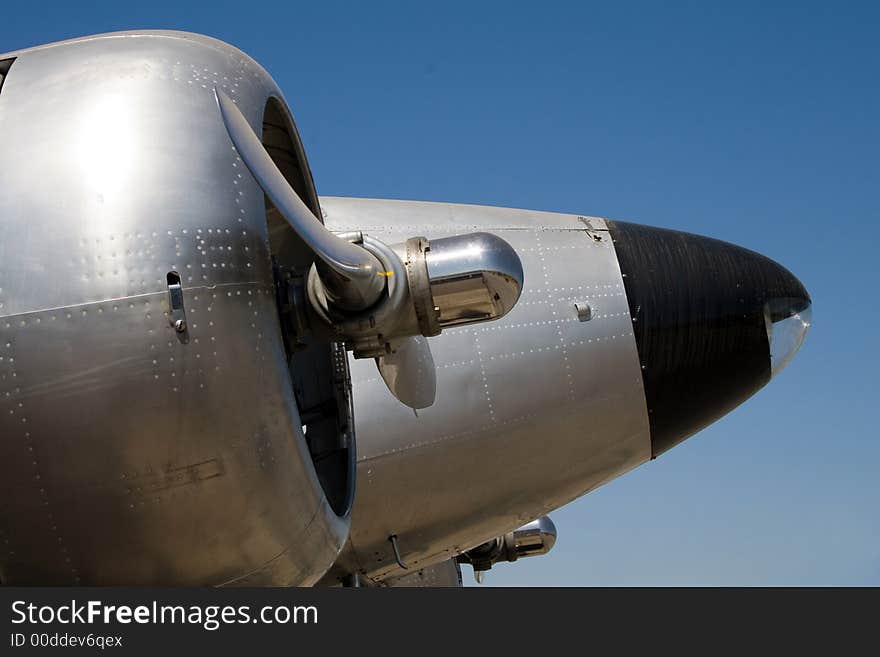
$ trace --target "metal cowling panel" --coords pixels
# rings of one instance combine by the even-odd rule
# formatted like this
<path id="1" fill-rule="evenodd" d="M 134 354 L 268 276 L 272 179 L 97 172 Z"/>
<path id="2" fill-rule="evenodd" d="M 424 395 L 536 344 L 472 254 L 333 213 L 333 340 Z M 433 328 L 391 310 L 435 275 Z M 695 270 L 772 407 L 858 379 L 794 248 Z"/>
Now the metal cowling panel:
<path id="1" fill-rule="evenodd" d="M 222 43 L 188 35 L 138 33 L 87 38 L 18 52 L 0 104 L 5 135 L 0 145 L 0 167 L 7 173 L 0 191 L 0 351 L 0 534 L 9 541 L 0 552 L 0 572 L 8 584 L 214 585 L 246 577 L 251 584 L 309 584 L 331 565 L 347 536 L 349 520 L 332 512 L 317 478 L 293 395 L 275 299 L 263 193 L 247 173 L 224 130 L 213 93 L 214 84 L 233 94 L 255 126 L 260 124 L 267 100 L 282 94 L 258 64 Z M 179 272 L 189 340 L 182 341 L 169 322 L 168 272 Z"/>

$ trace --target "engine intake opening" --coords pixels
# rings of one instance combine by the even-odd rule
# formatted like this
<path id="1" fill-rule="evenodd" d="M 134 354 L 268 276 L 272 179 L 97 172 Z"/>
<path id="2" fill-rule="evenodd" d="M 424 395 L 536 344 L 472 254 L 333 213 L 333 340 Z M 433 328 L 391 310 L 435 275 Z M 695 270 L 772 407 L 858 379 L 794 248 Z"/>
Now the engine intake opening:
<path id="1" fill-rule="evenodd" d="M 6 77 L 12 65 L 15 60 L 15 58 L 0 60 L 0 92 L 2 92 L 2 88 Z"/>
<path id="2" fill-rule="evenodd" d="M 355 456 L 353 413 L 347 359 L 343 345 L 316 340 L 304 322 L 301 310 L 305 277 L 314 262 L 314 254 L 284 219 L 267 196 L 265 201 L 270 250 L 275 268 L 281 323 L 288 359 L 288 368 L 305 440 L 308 446 L 318 479 L 329 503 L 337 515 L 345 517 L 350 511 L 354 495 Z M 316 216 L 322 216 L 315 188 L 302 145 L 288 109 L 278 98 L 270 98 L 266 103 L 263 120 L 263 145 L 287 181 Z"/>

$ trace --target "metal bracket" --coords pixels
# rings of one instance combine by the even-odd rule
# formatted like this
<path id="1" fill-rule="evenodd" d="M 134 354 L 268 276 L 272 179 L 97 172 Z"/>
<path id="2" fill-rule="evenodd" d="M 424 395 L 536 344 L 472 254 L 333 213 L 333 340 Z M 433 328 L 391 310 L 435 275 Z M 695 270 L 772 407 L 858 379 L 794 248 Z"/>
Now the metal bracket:
<path id="1" fill-rule="evenodd" d="M 309 344 L 307 339 L 311 333 L 307 310 L 308 302 L 305 290 L 305 277 L 294 268 L 290 267 L 281 267 L 273 262 L 275 285 L 284 341 L 289 355 L 307 348 Z"/>
<path id="2" fill-rule="evenodd" d="M 579 216 L 577 220 L 584 224 L 586 233 L 590 237 L 596 242 L 602 242 L 602 234 L 601 236 L 602 229 L 593 226 L 591 220 L 583 216 Z"/>
<path id="3" fill-rule="evenodd" d="M 405 243 L 406 255 L 405 265 L 411 298 L 421 334 L 428 338 L 440 334 L 441 328 L 438 319 L 438 310 L 435 306 L 426 261 L 426 252 L 431 248 L 427 239 L 423 237 L 415 237 L 410 239 Z"/>

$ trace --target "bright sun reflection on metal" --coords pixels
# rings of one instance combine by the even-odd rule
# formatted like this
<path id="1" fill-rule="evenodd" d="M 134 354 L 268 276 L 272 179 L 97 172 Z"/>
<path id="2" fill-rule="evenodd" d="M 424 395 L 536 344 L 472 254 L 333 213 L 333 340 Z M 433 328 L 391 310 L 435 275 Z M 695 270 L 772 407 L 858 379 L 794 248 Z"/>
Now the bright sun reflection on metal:
<path id="1" fill-rule="evenodd" d="M 101 209 L 106 211 L 107 221 L 112 221 L 115 215 L 124 210 L 130 201 L 132 178 L 135 172 L 136 159 L 138 151 L 137 136 L 139 132 L 133 124 L 129 99 L 117 94 L 108 94 L 81 114 L 75 128 L 76 134 L 73 142 L 82 177 L 81 182 L 88 191 Z M 103 218 L 99 215 L 93 218 L 100 222 Z"/>

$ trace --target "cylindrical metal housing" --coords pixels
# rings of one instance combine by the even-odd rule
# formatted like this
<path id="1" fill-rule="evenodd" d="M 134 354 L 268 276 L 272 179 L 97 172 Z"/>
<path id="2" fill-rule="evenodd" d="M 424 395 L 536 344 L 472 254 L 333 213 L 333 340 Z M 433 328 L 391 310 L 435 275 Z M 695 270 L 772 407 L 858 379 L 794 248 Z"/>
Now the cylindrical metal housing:
<path id="1" fill-rule="evenodd" d="M 521 262 L 515 250 L 504 240 L 489 233 L 479 232 L 431 240 L 426 259 L 430 287 L 441 328 L 463 325 L 502 317 L 514 306 L 523 288 L 523 272 Z"/>
<path id="2" fill-rule="evenodd" d="M 523 557 L 539 556 L 547 553 L 554 547 L 557 536 L 557 531 L 555 525 L 549 516 L 543 516 L 501 536 L 492 539 L 462 554 L 458 559 L 463 562 L 471 564 L 475 572 L 490 570 L 494 564 L 501 562 L 514 562 Z"/>
<path id="3" fill-rule="evenodd" d="M 556 543 L 557 531 L 555 525 L 549 516 L 543 516 L 522 526 L 505 536 L 505 544 L 508 561 L 514 561 L 521 557 L 542 555 L 548 553 Z"/>

